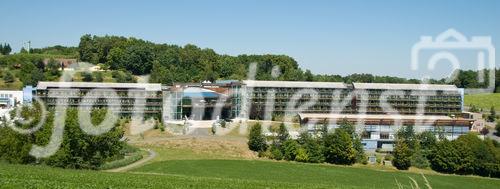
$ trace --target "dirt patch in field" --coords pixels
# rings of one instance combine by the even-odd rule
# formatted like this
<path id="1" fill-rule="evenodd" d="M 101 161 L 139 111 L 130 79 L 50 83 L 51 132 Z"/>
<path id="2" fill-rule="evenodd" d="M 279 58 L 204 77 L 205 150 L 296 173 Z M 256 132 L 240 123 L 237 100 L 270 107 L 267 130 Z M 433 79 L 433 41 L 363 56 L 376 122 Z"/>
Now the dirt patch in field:
<path id="1" fill-rule="evenodd" d="M 142 140 L 134 141 L 130 141 L 136 145 L 146 147 L 151 147 L 171 149 L 177 149 L 188 150 L 195 154 L 196 156 L 210 158 L 233 158 L 252 159 L 256 159 L 257 157 L 256 153 L 253 152 L 248 149 L 247 142 L 245 138 L 226 137 L 220 137 L 216 136 L 210 137 L 196 137 L 179 136 L 175 137 L 162 137 L 146 138 L 146 137 Z"/>

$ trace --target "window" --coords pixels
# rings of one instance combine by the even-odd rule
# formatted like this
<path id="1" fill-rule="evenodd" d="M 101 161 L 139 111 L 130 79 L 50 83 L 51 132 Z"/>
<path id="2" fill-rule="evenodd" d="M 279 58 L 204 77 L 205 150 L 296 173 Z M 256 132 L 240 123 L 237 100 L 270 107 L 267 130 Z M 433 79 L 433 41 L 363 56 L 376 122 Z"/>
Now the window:
<path id="1" fill-rule="evenodd" d="M 387 132 L 381 132 L 380 135 L 380 139 L 389 139 L 389 133 Z"/>
<path id="2" fill-rule="evenodd" d="M 363 131 L 362 135 L 362 139 L 370 139 L 371 137 L 371 132 Z"/>

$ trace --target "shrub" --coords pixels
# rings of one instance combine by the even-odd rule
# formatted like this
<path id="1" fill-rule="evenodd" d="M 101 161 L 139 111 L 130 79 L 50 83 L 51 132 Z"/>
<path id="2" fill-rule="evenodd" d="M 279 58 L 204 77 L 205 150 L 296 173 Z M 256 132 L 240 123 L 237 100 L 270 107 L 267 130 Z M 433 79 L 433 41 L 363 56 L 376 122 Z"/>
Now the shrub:
<path id="1" fill-rule="evenodd" d="M 125 166 L 133 163 L 142 159 L 143 157 L 143 156 L 140 151 L 138 151 L 125 158 L 110 162 L 104 164 L 97 169 L 101 170 L 105 170 L 117 168 Z"/>
<path id="2" fill-rule="evenodd" d="M 283 158 L 286 160 L 292 161 L 295 160 L 297 153 L 298 148 L 300 148 L 299 144 L 294 140 L 289 139 L 285 141 L 282 146 L 283 152 Z"/>
<path id="3" fill-rule="evenodd" d="M 301 162 L 309 162 L 309 158 L 307 152 L 304 148 L 299 148 L 298 150 L 297 148 L 297 153 L 295 159 L 296 161 Z"/>
<path id="4" fill-rule="evenodd" d="M 500 121 L 497 121 L 495 129 L 496 131 L 495 135 L 500 136 Z"/>
<path id="5" fill-rule="evenodd" d="M 308 158 L 308 162 L 315 163 L 319 163 L 324 161 L 323 147 L 318 139 L 316 139 L 312 138 L 310 134 L 306 132 L 300 134 L 298 141 L 299 145 L 300 143 L 303 149 L 304 148 L 307 154 Z"/>
<path id="6" fill-rule="evenodd" d="M 283 155 L 281 151 L 277 146 L 273 145 L 270 150 L 271 154 L 271 157 L 269 158 L 277 160 L 281 160 L 283 159 Z"/>
<path id="7" fill-rule="evenodd" d="M 419 168 L 423 169 L 429 167 L 429 162 L 422 152 L 421 150 L 416 150 L 413 155 L 411 161 L 411 165 L 416 167 Z"/>
<path id="8" fill-rule="evenodd" d="M 249 138 L 248 145 L 249 149 L 253 151 L 260 152 L 265 151 L 267 148 L 265 137 L 262 133 L 262 127 L 260 123 L 258 123 L 253 126 L 252 126 L 249 134 Z"/>
<path id="9" fill-rule="evenodd" d="M 388 154 L 384 156 L 384 160 L 388 161 L 392 161 L 394 159 L 393 155 L 389 154 Z"/>
<path id="10" fill-rule="evenodd" d="M 280 145 L 286 141 L 288 138 L 289 140 L 289 134 L 287 129 L 284 123 L 282 122 L 279 126 L 277 133 L 277 140 L 279 141 L 277 141 L 279 145 Z"/>
<path id="11" fill-rule="evenodd" d="M 223 128 L 226 128 L 226 121 L 225 120 L 221 120 L 220 122 L 220 126 Z"/>
<path id="12" fill-rule="evenodd" d="M 436 171 L 444 173 L 454 173 L 457 169 L 458 171 L 460 155 L 458 151 L 455 147 L 452 142 L 447 140 L 443 140 L 443 141 L 438 142 L 429 155 L 429 160 L 431 168 Z"/>
<path id="13" fill-rule="evenodd" d="M 494 122 L 496 118 L 496 114 L 495 107 L 492 106 L 490 109 L 490 113 L 488 117 L 487 118 L 488 121 L 490 122 Z"/>
<path id="14" fill-rule="evenodd" d="M 93 75 L 91 73 L 87 72 L 83 72 L 81 73 L 82 77 L 82 81 L 89 82 L 93 81 Z"/>
<path id="15" fill-rule="evenodd" d="M 421 149 L 425 151 L 429 150 L 437 143 L 437 139 L 434 133 L 430 131 L 424 131 L 417 135 L 417 137 L 419 141 Z"/>
<path id="16" fill-rule="evenodd" d="M 411 158 L 412 154 L 411 151 L 406 143 L 401 141 L 397 141 L 397 142 L 394 149 L 394 158 L 392 161 L 393 166 L 400 170 L 408 170 L 411 165 Z"/>

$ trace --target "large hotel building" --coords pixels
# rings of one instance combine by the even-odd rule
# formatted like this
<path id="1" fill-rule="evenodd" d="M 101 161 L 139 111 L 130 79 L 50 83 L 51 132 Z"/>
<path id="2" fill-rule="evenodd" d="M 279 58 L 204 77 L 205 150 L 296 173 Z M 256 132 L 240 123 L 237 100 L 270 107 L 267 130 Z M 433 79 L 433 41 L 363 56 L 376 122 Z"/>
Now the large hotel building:
<path id="1" fill-rule="evenodd" d="M 143 112 L 146 116 L 157 117 L 165 120 L 172 120 L 193 119 L 197 120 L 218 119 L 232 119 L 236 118 L 266 120 L 278 116 L 293 115 L 297 117 L 303 128 L 314 129 L 319 125 L 328 124 L 332 128 L 336 128 L 341 121 L 348 121 L 361 127 L 362 131 L 363 142 L 367 149 L 381 148 L 394 141 L 394 134 L 400 126 L 414 125 L 417 131 L 434 131 L 452 139 L 469 131 L 474 121 L 463 113 L 463 90 L 451 85 L 415 84 L 360 83 L 322 82 L 274 81 L 259 81 L 251 80 L 237 81 L 224 81 L 175 84 L 171 86 L 163 86 L 159 84 L 119 83 L 98 83 L 76 82 L 65 83 L 57 82 L 39 82 L 35 94 L 51 108 L 58 104 L 83 107 L 88 109 L 106 107 L 111 108 L 123 115 L 129 116 L 137 112 Z"/>
<path id="2" fill-rule="evenodd" d="M 115 112 L 124 116 L 130 116 L 135 113 L 142 113 L 146 117 L 151 117 L 155 116 L 159 118 L 163 109 L 162 94 L 162 88 L 161 84 L 118 83 L 104 83 L 82 82 L 39 82 L 36 89 L 35 96 L 44 102 L 48 109 L 52 110 L 58 105 L 68 107 L 77 107 L 89 110 L 95 108 L 108 108 Z"/>

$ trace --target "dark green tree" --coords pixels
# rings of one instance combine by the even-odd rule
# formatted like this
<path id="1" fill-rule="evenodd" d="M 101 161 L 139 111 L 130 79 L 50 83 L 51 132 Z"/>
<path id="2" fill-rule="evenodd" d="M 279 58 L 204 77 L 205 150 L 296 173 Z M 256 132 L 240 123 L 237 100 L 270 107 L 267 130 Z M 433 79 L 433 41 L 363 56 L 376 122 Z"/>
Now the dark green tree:
<path id="1" fill-rule="evenodd" d="M 352 139 L 351 135 L 343 129 L 338 129 L 332 134 L 328 135 L 325 141 L 325 148 L 324 152 L 325 156 L 325 161 L 329 163 L 337 164 L 350 165 L 355 163 L 356 159 L 356 151 L 354 148 Z"/>
<path id="2" fill-rule="evenodd" d="M 426 131 L 419 133 L 417 136 L 418 141 L 419 141 L 421 149 L 425 151 L 427 151 L 431 150 L 433 146 L 437 143 L 437 139 L 434 133 L 430 131 Z"/>
<path id="3" fill-rule="evenodd" d="M 318 139 L 313 138 L 309 133 L 305 132 L 304 132 L 299 135 L 299 137 L 297 141 L 301 146 L 301 148 L 305 150 L 306 154 L 307 160 L 306 162 L 315 163 L 316 163 L 324 162 L 325 157 L 324 159 L 323 147 Z"/>
<path id="4" fill-rule="evenodd" d="M 0 44 L 0 54 L 5 55 L 11 54 L 10 53 L 12 50 L 10 46 L 11 45 L 6 43 L 4 44 Z"/>
<path id="5" fill-rule="evenodd" d="M 394 156 L 392 162 L 393 166 L 400 170 L 408 170 L 411 166 L 411 162 L 412 152 L 408 145 L 404 142 L 400 140 L 398 140 L 395 145 L 394 150 Z"/>
<path id="6" fill-rule="evenodd" d="M 56 61 L 55 60 L 51 58 L 48 63 L 47 65 L 48 73 L 52 76 L 60 76 L 60 72 L 59 69 L 61 68 L 61 64 Z"/>
<path id="7" fill-rule="evenodd" d="M 495 108 L 493 105 L 490 109 L 490 113 L 487 118 L 488 121 L 490 122 L 494 122 L 496 118 L 496 113 Z"/>
<path id="8" fill-rule="evenodd" d="M 83 72 L 81 73 L 82 77 L 82 81 L 89 82 L 93 81 L 93 77 L 91 73 L 87 72 Z"/>
<path id="9" fill-rule="evenodd" d="M 314 76 L 311 72 L 310 70 L 306 70 L 304 74 L 305 81 L 314 81 Z"/>
<path id="10" fill-rule="evenodd" d="M 413 153 L 411 157 L 411 165 L 415 167 L 423 169 L 429 167 L 429 162 L 425 156 L 424 151 L 421 149 L 420 144 L 421 143 L 416 143 L 414 150 L 413 148 Z"/>
<path id="11" fill-rule="evenodd" d="M 262 133 L 262 127 L 260 123 L 256 123 L 256 124 L 252 126 L 249 135 L 248 146 L 250 150 L 257 152 L 262 152 L 266 150 L 267 148 L 266 140 L 264 135 Z"/>
<path id="12" fill-rule="evenodd" d="M 19 75 L 20 80 L 22 81 L 24 85 L 31 85 L 36 86 L 39 80 L 40 81 L 44 80 L 45 78 L 43 71 L 43 70 L 38 69 L 32 62 L 27 62 L 22 65 L 22 68 Z"/>
<path id="13" fill-rule="evenodd" d="M 433 170 L 444 173 L 454 173 L 459 169 L 460 165 L 460 152 L 455 147 L 457 146 L 452 143 L 452 142 L 445 139 L 446 140 L 439 141 L 429 154 L 428 157 L 431 167 Z"/>
<path id="14" fill-rule="evenodd" d="M 296 154 L 297 156 L 297 151 L 300 147 L 300 146 L 295 140 L 289 139 L 285 141 L 282 146 L 283 152 L 283 158 L 286 160 L 291 161 L 295 160 Z"/>
<path id="15" fill-rule="evenodd" d="M 283 144 L 285 141 L 289 139 L 289 134 L 285 124 L 282 122 L 279 126 L 277 134 L 277 141 L 279 145 Z"/>
<path id="16" fill-rule="evenodd" d="M 495 128 L 496 132 L 495 131 L 495 135 L 500 136 L 500 121 L 497 121 Z"/>

